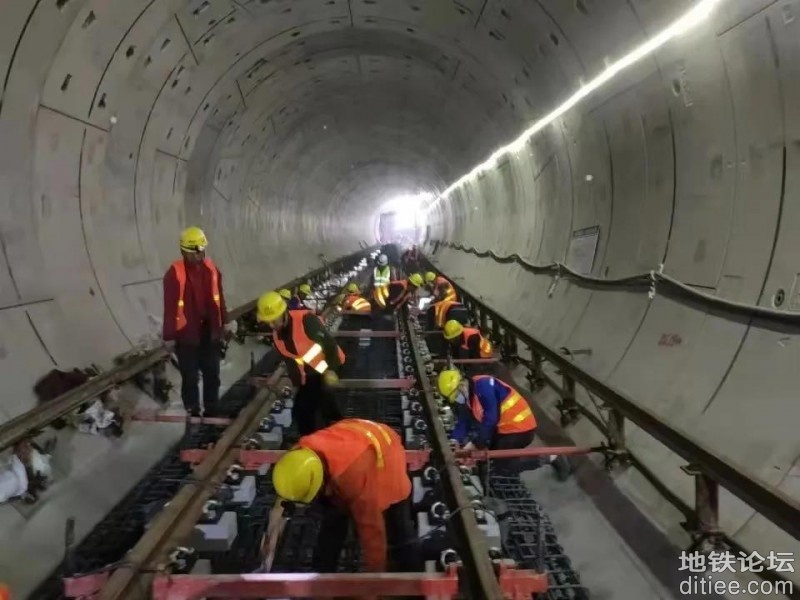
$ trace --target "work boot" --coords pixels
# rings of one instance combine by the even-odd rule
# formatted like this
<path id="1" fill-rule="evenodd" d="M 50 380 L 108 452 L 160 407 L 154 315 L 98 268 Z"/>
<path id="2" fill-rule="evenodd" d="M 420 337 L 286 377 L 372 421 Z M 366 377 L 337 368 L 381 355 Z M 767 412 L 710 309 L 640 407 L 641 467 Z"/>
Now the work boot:
<path id="1" fill-rule="evenodd" d="M 568 479 L 572 472 L 572 465 L 566 457 L 562 455 L 558 455 L 550 463 L 554 470 L 556 477 L 559 481 L 564 481 Z"/>

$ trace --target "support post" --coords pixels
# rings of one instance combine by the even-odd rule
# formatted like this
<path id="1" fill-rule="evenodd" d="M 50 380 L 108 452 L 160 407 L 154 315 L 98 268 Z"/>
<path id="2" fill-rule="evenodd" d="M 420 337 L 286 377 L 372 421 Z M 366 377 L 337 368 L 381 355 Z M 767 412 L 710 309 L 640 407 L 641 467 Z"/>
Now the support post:
<path id="1" fill-rule="evenodd" d="M 575 380 L 567 375 L 562 373 L 562 396 L 559 408 L 561 415 L 561 425 L 566 426 L 576 421 L 579 417 L 580 413 L 576 400 L 576 393 Z"/>
<path id="2" fill-rule="evenodd" d="M 478 309 L 479 319 L 480 326 L 479 326 L 482 333 L 486 333 L 488 330 L 488 317 L 486 311 L 483 309 Z"/>
<path id="3" fill-rule="evenodd" d="M 719 526 L 719 488 L 717 482 L 704 473 L 698 465 L 691 464 L 681 468 L 686 473 L 694 477 L 695 481 L 695 511 L 694 522 L 683 524 L 694 540 L 690 549 L 704 552 L 720 548 L 723 544 L 723 535 Z"/>

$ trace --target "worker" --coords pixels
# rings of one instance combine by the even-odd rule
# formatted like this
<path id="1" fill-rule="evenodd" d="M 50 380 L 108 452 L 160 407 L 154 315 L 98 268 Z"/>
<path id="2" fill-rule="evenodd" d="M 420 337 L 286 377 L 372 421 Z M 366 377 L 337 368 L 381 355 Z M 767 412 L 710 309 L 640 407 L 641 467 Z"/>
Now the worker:
<path id="1" fill-rule="evenodd" d="M 286 288 L 282 288 L 278 290 L 278 293 L 287 303 L 290 302 L 293 296 L 292 291 Z"/>
<path id="2" fill-rule="evenodd" d="M 456 302 L 458 299 L 455 287 L 452 282 L 442 276 L 438 276 L 433 272 L 426 272 L 425 277 L 426 287 L 434 298 L 434 302 L 445 301 Z"/>
<path id="3" fill-rule="evenodd" d="M 446 323 L 451 320 L 455 320 L 465 325 L 469 322 L 469 312 L 465 306 L 459 302 L 443 300 L 430 305 L 427 310 L 427 325 L 429 329 L 443 329 Z"/>
<path id="4" fill-rule="evenodd" d="M 401 263 L 405 272 L 410 273 L 415 272 L 419 270 L 419 266 L 420 254 L 417 245 L 413 245 L 404 251 L 401 257 Z"/>
<path id="5" fill-rule="evenodd" d="M 312 294 L 312 289 L 309 283 L 304 283 L 297 287 L 297 293 L 289 299 L 288 306 L 289 310 L 311 310 L 306 303 L 306 299 Z"/>
<path id="6" fill-rule="evenodd" d="M 164 298 L 163 339 L 168 349 L 175 351 L 182 380 L 181 397 L 188 415 L 200 416 L 198 373 L 202 373 L 203 389 L 203 412 L 207 417 L 217 414 L 219 409 L 220 365 L 223 338 L 227 316 L 221 273 L 211 259 L 206 256 L 207 237 L 199 227 L 189 227 L 182 232 L 180 239 L 180 249 L 182 258 L 172 263 L 163 279 Z"/>
<path id="7" fill-rule="evenodd" d="M 377 259 L 375 269 L 374 267 L 370 282 L 373 292 L 373 299 L 377 306 L 381 308 L 386 308 L 388 299 L 390 283 L 396 279 L 396 270 L 389 265 L 387 254 L 381 254 Z"/>
<path id="8" fill-rule="evenodd" d="M 450 356 L 456 359 L 467 359 L 492 358 L 493 354 L 493 348 L 491 342 L 481 334 L 480 330 L 476 328 L 466 327 L 457 320 L 450 320 L 445 323 L 443 334 L 445 339 L 449 342 Z"/>
<path id="9" fill-rule="evenodd" d="M 407 303 L 410 300 L 416 296 L 417 290 L 423 287 L 424 283 L 422 276 L 418 273 L 413 273 L 407 279 L 391 281 L 388 290 L 386 307 L 392 310 L 396 310 Z"/>
<path id="10" fill-rule="evenodd" d="M 450 437 L 465 450 L 480 449 L 500 450 L 525 448 L 533 442 L 537 425 L 535 417 L 526 399 L 510 385 L 495 377 L 488 375 L 465 377 L 457 369 L 442 370 L 438 377 L 438 392 L 456 406 L 457 421 Z M 570 473 L 570 464 L 564 456 L 559 455 L 547 459 L 554 469 L 559 479 L 564 480 Z M 498 471 L 507 473 L 523 462 L 517 459 L 500 460 Z M 525 468 L 529 470 L 543 466 L 544 460 L 524 460 Z"/>
<path id="11" fill-rule="evenodd" d="M 344 310 L 365 313 L 371 312 L 371 304 L 361 294 L 359 287 L 356 283 L 349 283 L 346 288 L 347 295 L 342 298 L 340 305 Z"/>
<path id="12" fill-rule="evenodd" d="M 274 346 L 284 358 L 293 385 L 298 388 L 292 408 L 292 419 L 301 435 L 306 435 L 343 418 L 332 391 L 339 381 L 337 372 L 345 362 L 345 355 L 318 316 L 307 310 L 290 311 L 284 298 L 278 292 L 267 292 L 257 300 L 257 321 L 268 324 L 272 328 Z"/>
<path id="13" fill-rule="evenodd" d="M 362 419 L 346 419 L 299 439 L 296 447 L 290 450 L 274 465 L 272 477 L 276 493 L 282 500 L 307 504 L 315 501 L 332 508 L 325 512 L 312 562 L 312 568 L 317 572 L 335 572 L 341 550 L 347 534 L 350 519 L 354 520 L 366 572 L 386 572 L 388 567 L 395 571 L 409 572 L 418 570 L 415 528 L 412 519 L 410 494 L 412 487 L 408 474 L 403 442 L 399 435 L 387 425 Z"/>

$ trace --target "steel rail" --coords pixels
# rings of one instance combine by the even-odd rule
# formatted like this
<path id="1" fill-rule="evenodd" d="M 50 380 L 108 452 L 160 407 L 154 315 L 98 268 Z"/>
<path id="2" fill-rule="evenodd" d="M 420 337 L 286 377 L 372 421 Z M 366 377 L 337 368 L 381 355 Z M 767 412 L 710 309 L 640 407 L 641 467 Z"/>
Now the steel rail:
<path id="1" fill-rule="evenodd" d="M 473 511 L 469 509 L 470 501 L 462 482 L 462 477 L 442 423 L 438 416 L 438 409 L 426 370 L 418 349 L 418 337 L 408 318 L 408 311 L 404 308 L 403 316 L 416 369 L 419 376 L 419 384 L 422 388 L 423 408 L 429 425 L 431 452 L 435 461 L 442 468 L 441 480 L 445 497 L 453 515 L 451 520 L 459 543 L 460 557 L 464 564 L 464 573 L 468 582 L 468 589 L 464 591 L 468 597 L 482 600 L 500 598 L 504 597 L 485 543 L 485 538 L 479 528 Z"/>
<path id="2" fill-rule="evenodd" d="M 800 502 L 748 472 L 740 465 L 718 454 L 690 435 L 676 426 L 666 422 L 622 392 L 602 381 L 595 376 L 569 360 L 562 354 L 498 313 L 459 285 L 454 283 L 460 295 L 484 313 L 492 316 L 493 325 L 500 324 L 505 331 L 526 344 L 535 354 L 548 361 L 558 369 L 562 375 L 576 382 L 668 448 L 702 471 L 704 475 L 716 482 L 787 533 L 800 541 Z M 564 391 L 548 380 L 562 397 Z M 429 265 L 433 266 L 429 259 L 425 258 Z"/>
<path id="3" fill-rule="evenodd" d="M 94 398 L 147 369 L 168 358 L 169 354 L 163 347 L 155 347 L 133 356 L 122 364 L 102 373 L 83 384 L 0 425 L 0 450 L 5 449 L 35 434 L 56 420 L 74 411 L 82 404 Z M 282 286 L 292 287 L 306 281 L 320 278 L 330 271 L 342 269 L 346 264 L 359 260 L 370 252 L 372 247 L 338 259 L 329 265 L 317 269 Z M 236 320 L 255 308 L 256 301 L 252 300 L 228 312 L 228 321 Z"/>
<path id="4" fill-rule="evenodd" d="M 227 427 L 219 440 L 193 472 L 193 479 L 183 486 L 173 498 L 156 516 L 141 539 L 122 559 L 121 564 L 111 575 L 98 596 L 99 600 L 120 600 L 124 598 L 139 598 L 144 590 L 150 589 L 154 572 L 160 569 L 168 553 L 190 534 L 202 514 L 204 506 L 224 480 L 227 471 L 239 455 L 239 441 L 255 432 L 262 418 L 268 415 L 276 395 L 274 388 L 285 375 L 285 365 L 280 365 L 270 378 L 273 387 L 260 389 L 254 397 L 241 411 L 234 421 Z"/>

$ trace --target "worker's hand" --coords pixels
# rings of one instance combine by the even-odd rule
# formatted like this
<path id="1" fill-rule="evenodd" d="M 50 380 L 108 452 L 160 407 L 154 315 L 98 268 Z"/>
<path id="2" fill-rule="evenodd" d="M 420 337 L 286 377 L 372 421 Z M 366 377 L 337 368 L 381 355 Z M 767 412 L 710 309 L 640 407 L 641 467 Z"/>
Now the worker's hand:
<path id="1" fill-rule="evenodd" d="M 339 387 L 340 381 L 338 375 L 333 371 L 329 369 L 323 375 L 323 381 L 326 386 L 331 387 Z"/>
<path id="2" fill-rule="evenodd" d="M 475 450 L 476 448 L 473 442 L 471 441 L 462 447 L 464 448 L 460 449 L 464 452 L 469 452 Z"/>

